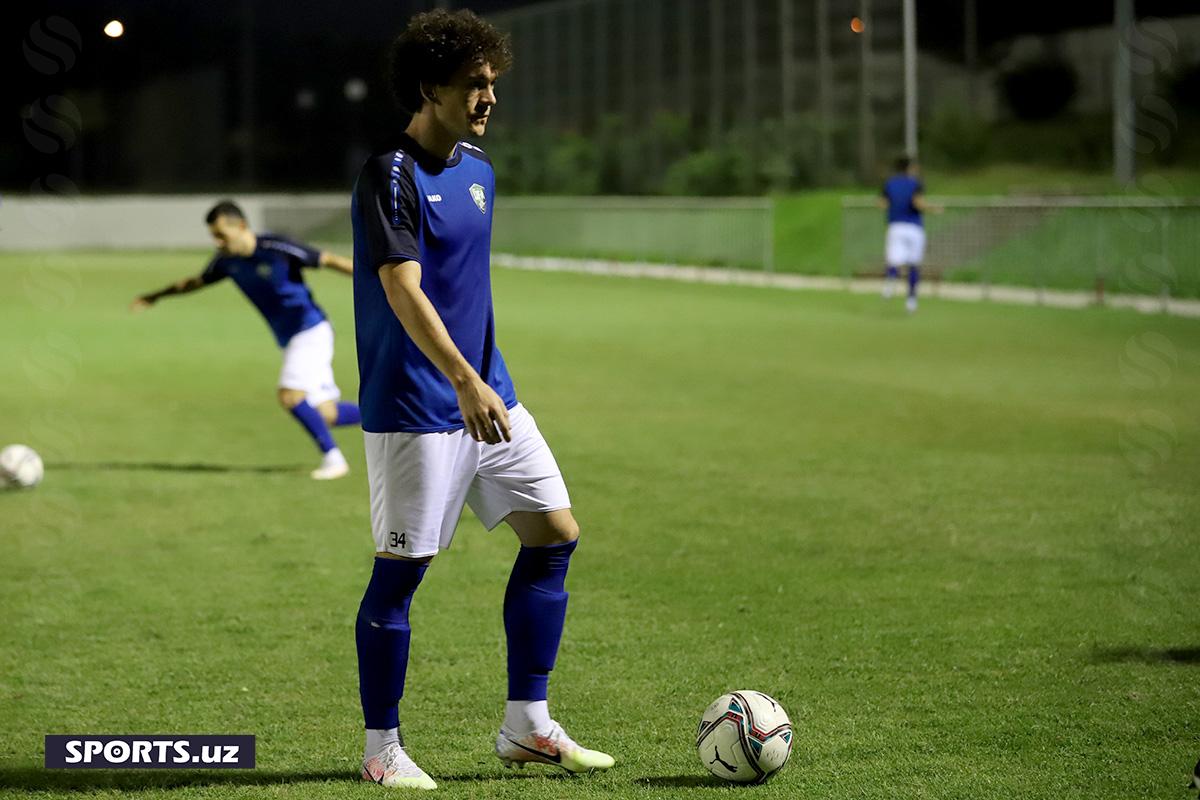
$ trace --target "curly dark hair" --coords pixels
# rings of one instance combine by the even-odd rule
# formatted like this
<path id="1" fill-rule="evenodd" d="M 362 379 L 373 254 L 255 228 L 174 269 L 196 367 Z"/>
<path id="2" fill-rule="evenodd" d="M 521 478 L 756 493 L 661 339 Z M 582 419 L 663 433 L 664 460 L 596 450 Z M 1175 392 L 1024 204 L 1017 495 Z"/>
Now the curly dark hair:
<path id="1" fill-rule="evenodd" d="M 468 9 L 452 12 L 440 9 L 413 16 L 406 28 L 392 43 L 388 57 L 387 79 L 395 98 L 406 111 L 416 113 L 423 105 L 422 84 L 445 85 L 464 64 L 487 63 L 499 73 L 510 69 L 513 60 L 510 38 Z"/>

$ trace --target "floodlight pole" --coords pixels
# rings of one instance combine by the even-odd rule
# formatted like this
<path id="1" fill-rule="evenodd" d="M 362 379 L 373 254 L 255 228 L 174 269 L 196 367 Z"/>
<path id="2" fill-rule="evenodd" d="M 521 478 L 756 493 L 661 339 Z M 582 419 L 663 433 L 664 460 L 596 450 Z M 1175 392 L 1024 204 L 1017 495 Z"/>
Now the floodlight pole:
<path id="1" fill-rule="evenodd" d="M 831 124 L 832 110 L 832 66 L 829 24 L 829 7 L 828 0 L 816 0 L 815 6 L 816 20 L 818 91 L 819 161 L 819 173 L 822 183 L 828 182 L 831 176 L 833 155 Z"/>
<path id="2" fill-rule="evenodd" d="M 697 11 L 682 2 L 679 6 L 676 26 L 679 36 L 678 99 L 681 103 L 682 114 L 690 126 L 693 122 L 692 116 L 694 111 L 693 68 L 694 15 Z"/>
<path id="3" fill-rule="evenodd" d="M 794 55 L 794 37 L 795 17 L 794 0 L 780 0 L 780 40 L 781 94 L 780 101 L 783 119 L 788 125 L 789 134 L 795 117 L 796 73 Z"/>
<path id="4" fill-rule="evenodd" d="M 978 20 L 976 0 L 965 0 L 964 13 L 964 58 L 968 76 L 968 107 L 972 115 L 978 110 L 976 102 L 978 70 Z"/>
<path id="5" fill-rule="evenodd" d="M 743 36 L 743 97 L 747 119 L 752 120 L 756 118 L 757 106 L 757 88 L 758 42 L 755 1 L 751 0 L 741 0 Z"/>
<path id="6" fill-rule="evenodd" d="M 915 0 L 903 0 L 903 46 L 905 109 L 905 151 L 908 156 L 914 158 L 918 156 L 917 114 L 917 50 L 916 27 Z"/>
<path id="7" fill-rule="evenodd" d="M 859 16 L 862 22 L 863 28 L 860 35 L 859 140 L 859 171 L 861 180 L 870 182 L 875 176 L 875 141 L 872 102 L 873 87 L 872 82 L 873 61 L 872 40 L 873 24 L 871 14 L 871 0 L 859 0 Z"/>
<path id="8" fill-rule="evenodd" d="M 708 4 L 710 37 L 711 41 L 708 55 L 709 65 L 709 95 L 707 103 L 709 114 L 709 136 L 711 145 L 716 146 L 722 134 L 724 109 L 723 105 L 726 87 L 724 82 L 725 70 L 723 7 L 723 0 L 709 0 Z"/>
<path id="9" fill-rule="evenodd" d="M 1114 180 L 1119 186 L 1125 186 L 1133 182 L 1135 169 L 1133 128 L 1136 112 L 1133 100 L 1131 52 L 1131 41 L 1134 18 L 1133 0 L 1115 0 L 1114 17 L 1114 30 L 1116 42 L 1114 69 L 1113 100 L 1113 158 Z"/>

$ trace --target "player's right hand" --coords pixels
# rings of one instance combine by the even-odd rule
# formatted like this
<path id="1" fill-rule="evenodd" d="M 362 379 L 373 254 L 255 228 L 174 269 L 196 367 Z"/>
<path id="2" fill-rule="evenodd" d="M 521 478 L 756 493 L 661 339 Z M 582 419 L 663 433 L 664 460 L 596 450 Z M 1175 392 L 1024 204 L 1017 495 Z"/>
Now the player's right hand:
<path id="1" fill-rule="evenodd" d="M 129 310 L 135 313 L 143 311 L 149 308 L 153 305 L 153 301 L 141 296 L 134 299 L 129 306 Z"/>
<path id="2" fill-rule="evenodd" d="M 507 408 L 497 393 L 480 378 L 477 377 L 456 394 L 467 432 L 475 441 L 491 444 L 497 444 L 501 441 L 511 441 L 511 431 Z"/>

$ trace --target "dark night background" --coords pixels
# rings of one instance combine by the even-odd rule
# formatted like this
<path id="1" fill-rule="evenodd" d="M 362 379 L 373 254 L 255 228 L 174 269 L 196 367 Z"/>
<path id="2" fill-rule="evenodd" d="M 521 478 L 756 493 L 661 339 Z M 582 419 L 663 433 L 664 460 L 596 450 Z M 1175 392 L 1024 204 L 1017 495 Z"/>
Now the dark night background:
<path id="1" fill-rule="evenodd" d="M 211 182 L 198 177 L 193 185 L 150 186 L 131 162 L 128 142 L 119 147 L 124 121 L 137 112 L 129 105 L 132 89 L 174 76 L 202 73 L 221 86 L 219 110 L 176 107 L 166 135 L 186 147 L 190 130 L 202 139 L 215 133 L 235 139 L 224 144 L 224 162 L 215 173 L 235 181 L 249 173 L 237 162 L 239 128 L 244 111 L 242 79 L 245 70 L 243 32 L 250 17 L 253 42 L 254 188 L 343 188 L 348 160 L 365 150 L 384 148 L 404 123 L 391 102 L 380 76 L 386 46 L 411 14 L 435 5 L 421 0 L 403 0 L 330 3 L 325 0 L 292 0 L 286 3 L 213 0 L 201 3 L 182 0 L 92 2 L 68 1 L 11 7 L 6 27 L 3 102 L 8 130 L 0 147 L 0 186 L 26 192 L 34 179 L 57 170 L 77 177 L 85 190 L 117 191 L 144 188 L 159 190 L 211 188 Z M 979 52 L 986 60 L 989 45 L 1027 32 L 1050 33 L 1071 28 L 1109 24 L 1112 19 L 1112 2 L 1048 3 L 1043 0 L 978 1 Z M 74 165 L 61 163 L 65 156 L 37 153 L 26 144 L 22 125 L 31 103 L 51 95 L 69 96 L 80 109 L 81 126 L 77 145 L 71 149 Z M 69 19 L 83 36 L 82 50 L 71 70 L 47 77 L 28 67 L 22 45 L 33 22 L 51 16 Z M 919 48 L 953 59 L 962 59 L 963 17 L 961 0 L 919 0 Z M 1195 0 L 1139 0 L 1135 6 L 1139 17 L 1198 13 Z M 515 0 L 479 0 L 465 5 L 483 14 L 536 4 Z M 351 76 L 366 80 L 367 98 L 358 104 L 345 99 L 343 86 Z M 102 35 L 103 24 L 114 17 L 125 22 L 126 35 L 114 41 Z M 308 90 L 315 103 L 307 110 L 296 103 L 299 90 Z M 503 83 L 498 113 L 503 114 Z"/>

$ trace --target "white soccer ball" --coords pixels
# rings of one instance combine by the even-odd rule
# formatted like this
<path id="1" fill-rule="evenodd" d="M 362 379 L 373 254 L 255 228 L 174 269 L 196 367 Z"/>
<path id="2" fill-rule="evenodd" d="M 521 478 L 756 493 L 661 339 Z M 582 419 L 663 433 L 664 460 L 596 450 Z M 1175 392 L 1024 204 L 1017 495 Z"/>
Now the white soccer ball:
<path id="1" fill-rule="evenodd" d="M 757 691 L 741 690 L 719 696 L 704 712 L 697 731 L 696 746 L 700 760 L 713 775 L 729 781 L 741 783 L 761 783 L 784 767 L 790 754 L 793 734 L 790 721 L 784 709 L 770 696 Z"/>
<path id="2" fill-rule="evenodd" d="M 44 472 L 43 462 L 38 454 L 31 448 L 24 445 L 16 444 L 5 447 L 0 453 L 0 487 L 11 487 L 30 488 L 41 482 Z"/>

